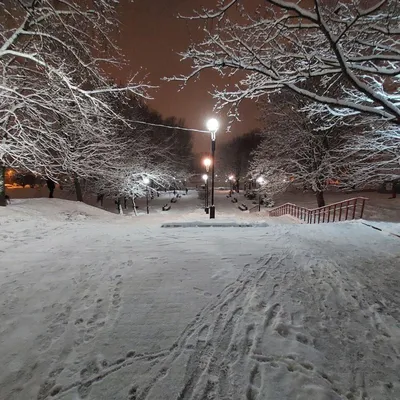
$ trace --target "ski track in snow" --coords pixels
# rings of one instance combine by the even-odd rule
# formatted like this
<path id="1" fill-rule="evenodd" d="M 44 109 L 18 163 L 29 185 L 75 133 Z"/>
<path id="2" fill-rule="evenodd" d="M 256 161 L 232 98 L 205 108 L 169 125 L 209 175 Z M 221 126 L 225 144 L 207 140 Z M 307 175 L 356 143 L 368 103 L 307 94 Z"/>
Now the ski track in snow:
<path id="1" fill-rule="evenodd" d="M 214 248 L 216 231 L 190 229 L 169 231 L 132 228 L 127 225 L 105 226 L 72 221 L 66 224 L 56 223 L 38 227 L 26 224 L 16 230 L 22 235 L 13 242 L 13 226 L 7 226 L 4 253 L 11 248 L 28 254 L 40 245 L 66 262 L 40 265 L 46 257 L 34 254 L 32 264 L 39 271 L 32 271 L 28 256 L 20 256 L 20 264 L 2 269 L 1 298 L 6 324 L 0 327 L 0 339 L 12 333 L 18 326 L 18 310 L 33 301 L 43 317 L 42 326 L 32 343 L 22 348 L 34 354 L 7 375 L 0 374 L 0 384 L 5 382 L 8 392 L 0 392 L 0 399 L 73 400 L 98 400 L 112 398 L 119 400 L 240 400 L 293 400 L 396 400 L 400 391 L 400 284 L 399 273 L 400 259 L 398 239 L 389 238 L 364 226 L 353 224 L 320 227 L 296 226 L 276 226 L 266 229 L 237 229 L 223 232 L 233 243 L 228 249 L 229 240 Z M 198 304 L 187 306 L 197 311 L 166 348 L 150 351 L 133 349 L 104 356 L 106 341 L 118 341 L 119 327 L 126 317 L 126 304 L 132 307 L 140 298 L 129 300 L 134 293 L 128 286 L 143 275 L 143 284 L 155 296 L 165 296 L 181 287 L 179 283 L 158 293 L 167 284 L 162 277 L 168 274 L 183 282 L 186 293 L 190 287 L 194 296 L 198 296 Z M 212 276 L 197 283 L 191 261 L 200 259 L 196 265 L 219 262 L 229 269 L 236 262 L 242 271 L 233 278 L 223 278 L 227 270 L 216 268 Z M 60 298 L 45 299 L 45 294 L 31 292 L 38 274 L 65 276 L 65 282 L 57 285 L 50 279 L 45 283 L 59 292 Z M 73 258 L 72 249 L 80 242 L 89 253 Z M 201 235 L 212 257 L 196 245 Z M 217 293 L 207 284 L 207 280 L 220 282 Z M 72 232 L 61 247 L 56 239 Z M 147 313 L 141 333 L 146 336 Z M 106 390 L 110 385 L 115 389 L 111 398 Z M 158 345 L 149 337 L 148 349 Z M 139 261 L 131 254 L 134 242 L 135 247 Z M 144 247 L 156 242 L 157 246 L 148 251 Z M 242 248 L 237 248 L 240 241 L 249 242 Z M 182 257 L 170 261 L 176 252 Z M 100 250 L 107 244 L 109 251 Z"/>

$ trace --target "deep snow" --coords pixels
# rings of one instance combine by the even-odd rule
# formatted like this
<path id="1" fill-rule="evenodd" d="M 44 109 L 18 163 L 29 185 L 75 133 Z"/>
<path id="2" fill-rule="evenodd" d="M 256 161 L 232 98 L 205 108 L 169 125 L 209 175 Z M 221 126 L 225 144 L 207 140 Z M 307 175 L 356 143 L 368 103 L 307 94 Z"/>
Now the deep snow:
<path id="1" fill-rule="evenodd" d="M 117 216 L 86 205 L 54 199 L 17 200 L 11 207 L 0 209 L 0 295 L 1 313 L 0 336 L 0 400 L 36 399 L 91 400 L 202 400 L 215 399 L 278 400 L 398 399 L 400 391 L 400 240 L 357 222 L 319 225 L 281 224 L 279 219 L 261 218 L 266 227 L 208 227 L 160 228 L 164 222 L 208 221 L 204 213 L 195 209 L 196 201 L 188 199 L 181 213 L 144 215 L 138 218 Z M 217 221 L 254 221 L 255 215 L 240 213 L 233 209 L 217 213 Z"/>

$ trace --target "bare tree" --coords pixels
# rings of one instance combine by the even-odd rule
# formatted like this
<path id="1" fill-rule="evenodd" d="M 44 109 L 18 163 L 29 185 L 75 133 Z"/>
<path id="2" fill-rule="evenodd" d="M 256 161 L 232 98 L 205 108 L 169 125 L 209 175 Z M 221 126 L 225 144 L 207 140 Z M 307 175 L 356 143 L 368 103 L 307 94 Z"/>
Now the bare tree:
<path id="1" fill-rule="evenodd" d="M 132 198 L 145 195 L 147 191 L 153 192 L 160 188 L 173 186 L 177 182 L 185 180 L 190 170 L 191 148 L 191 138 L 190 131 L 179 129 L 184 127 L 182 122 L 173 117 L 163 119 L 159 114 L 152 110 L 135 97 L 128 98 L 114 102 L 114 108 L 125 118 L 121 121 L 117 120 L 113 123 L 115 133 L 108 142 L 105 137 L 101 141 L 104 147 L 104 157 L 100 158 L 101 166 L 97 166 L 97 160 L 94 159 L 95 167 L 92 171 L 90 182 L 86 182 L 87 189 L 92 192 L 117 198 L 122 197 Z M 82 175 L 87 181 L 88 171 L 83 171 Z M 150 186 L 144 183 L 145 178 L 150 179 Z"/>
<path id="2" fill-rule="evenodd" d="M 213 69 L 226 76 L 237 78 L 233 85 L 214 91 L 219 107 L 230 105 L 233 115 L 237 113 L 236 107 L 243 98 L 255 99 L 283 88 L 307 97 L 320 105 L 315 107 L 315 112 L 327 112 L 333 115 L 347 116 L 362 113 L 375 119 L 388 121 L 400 125 L 400 102 L 399 89 L 400 69 L 399 31 L 400 4 L 397 0 L 355 1 L 339 0 L 314 0 L 303 6 L 301 2 L 285 0 L 261 0 L 258 8 L 252 9 L 242 0 L 224 0 L 214 10 L 204 10 L 189 19 L 205 20 L 205 39 L 192 45 L 182 55 L 183 59 L 192 61 L 192 73 L 186 76 L 172 77 L 185 83 L 207 69 Z M 321 80 L 318 90 L 311 90 L 303 86 L 301 82 L 318 76 Z M 340 86 L 340 93 L 336 88 L 333 95 L 330 87 L 338 82 Z"/>
<path id="3" fill-rule="evenodd" d="M 345 156 L 348 162 L 348 174 L 356 186 L 363 186 L 380 185 L 385 182 L 391 182 L 392 186 L 392 197 L 396 198 L 396 185 L 400 180 L 400 130 L 398 126 L 393 124 L 384 123 L 370 127 L 361 134 L 353 136 L 342 150 L 340 154 Z"/>
<path id="4" fill-rule="evenodd" d="M 336 125 L 332 127 L 321 126 L 319 120 L 311 117 L 304 111 L 298 111 L 306 108 L 308 101 L 303 97 L 286 90 L 279 94 L 272 95 L 262 103 L 263 140 L 255 152 L 252 164 L 251 175 L 255 179 L 261 175 L 264 179 L 264 190 L 272 196 L 287 189 L 291 185 L 303 190 L 311 190 L 315 193 L 318 207 L 325 206 L 324 193 L 333 182 L 337 182 L 342 189 L 347 189 L 355 185 L 354 171 L 360 172 L 360 152 L 350 151 L 349 143 L 355 135 L 355 128 L 346 126 Z"/>
<path id="5" fill-rule="evenodd" d="M 120 63 L 119 52 L 112 40 L 112 33 L 118 25 L 115 19 L 115 6 L 119 2 L 111 0 L 86 1 L 70 0 L 38 0 L 26 1 L 0 0 L 0 86 L 0 165 L 7 165 L 55 176 L 54 165 L 68 171 L 73 171 L 77 174 L 88 169 L 81 161 L 88 159 L 90 153 L 93 160 L 101 147 L 108 148 L 113 133 L 112 121 L 122 118 L 112 109 L 109 99 L 122 93 L 131 93 L 145 98 L 149 86 L 141 82 L 130 82 L 124 87 L 111 86 L 104 75 L 104 65 Z M 105 138 L 107 142 L 102 142 L 96 150 L 95 146 Z M 76 170 L 80 161 L 80 170 Z M 58 163 L 53 162 L 58 158 Z"/>

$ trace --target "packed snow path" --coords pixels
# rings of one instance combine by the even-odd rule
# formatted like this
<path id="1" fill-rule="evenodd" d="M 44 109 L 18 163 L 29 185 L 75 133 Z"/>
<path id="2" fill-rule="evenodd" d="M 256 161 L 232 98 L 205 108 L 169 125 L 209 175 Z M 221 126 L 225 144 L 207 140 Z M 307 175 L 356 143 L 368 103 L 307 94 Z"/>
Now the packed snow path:
<path id="1" fill-rule="evenodd" d="M 155 225 L 145 226 L 145 219 L 118 218 L 87 206 L 58 201 L 56 210 L 47 210 L 47 217 L 29 201 L 16 212 L 1 210 L 0 279 L 1 324 L 0 329 L 0 400 L 107 400 L 207 400 L 211 399 L 280 400 L 398 399 L 400 391 L 400 240 L 357 223 L 318 226 L 273 224 L 258 228 L 178 228 L 162 229 Z"/>

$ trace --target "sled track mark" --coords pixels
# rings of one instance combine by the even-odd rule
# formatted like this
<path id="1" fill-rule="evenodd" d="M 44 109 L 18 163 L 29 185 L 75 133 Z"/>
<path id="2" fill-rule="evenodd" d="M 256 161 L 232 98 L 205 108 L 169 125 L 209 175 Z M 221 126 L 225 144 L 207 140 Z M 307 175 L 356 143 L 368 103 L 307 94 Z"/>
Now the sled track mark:
<path id="1" fill-rule="evenodd" d="M 109 375 L 121 369 L 131 365 L 140 360 L 148 361 L 152 361 L 164 358 L 169 354 L 169 349 L 155 353 L 136 353 L 133 351 L 128 352 L 125 358 L 122 357 L 111 363 L 106 360 L 102 360 L 101 362 L 91 361 L 80 371 L 80 379 L 64 387 L 57 387 L 57 392 L 53 395 L 47 390 L 44 396 L 39 399 L 44 400 L 49 398 L 53 399 L 57 399 L 58 395 L 65 394 L 73 389 L 77 389 L 81 397 L 86 396 L 90 393 L 91 387 L 94 383 L 101 381 Z M 162 376 L 165 375 L 165 372 L 158 375 Z"/>
<path id="2" fill-rule="evenodd" d="M 281 307 L 279 303 L 277 303 L 275 304 L 266 310 L 263 327 L 264 329 L 264 331 L 270 326 L 274 318 L 275 318 L 279 311 Z"/>
<path id="3" fill-rule="evenodd" d="M 261 388 L 261 377 L 260 368 L 258 363 L 257 362 L 253 368 L 252 368 L 249 379 L 249 382 L 246 393 L 246 400 L 255 400 L 258 398 L 259 392 Z"/>
<path id="4" fill-rule="evenodd" d="M 201 400 L 207 391 L 212 397 L 219 393 L 225 397 L 228 391 L 230 366 L 239 358 L 241 354 L 245 355 L 249 353 L 255 340 L 255 326 L 249 333 L 248 351 L 238 351 L 238 346 L 233 343 L 237 322 L 244 312 L 242 305 L 246 305 L 250 301 L 249 293 L 253 293 L 250 288 L 262 286 L 263 282 L 268 280 L 267 266 L 273 261 L 274 265 L 280 263 L 286 256 L 280 259 L 271 255 L 260 259 L 258 267 L 253 270 L 249 264 L 245 265 L 242 272 L 235 282 L 227 286 L 223 290 L 212 302 L 205 306 L 187 326 L 172 346 L 170 352 L 160 364 L 158 368 L 169 370 L 178 357 L 185 351 L 191 351 L 187 365 L 183 386 L 176 400 L 187 400 L 198 397 L 199 384 L 204 385 Z M 141 390 L 138 400 L 147 400 L 152 389 L 159 379 L 158 373 Z M 267 310 L 267 318 L 272 319 L 278 311 L 279 303 Z M 187 344 L 196 331 L 198 331 L 197 344 Z M 260 311 L 265 309 L 267 303 L 263 302 Z M 213 322 L 207 322 L 214 314 Z M 232 358 L 228 359 L 230 354 L 237 354 Z M 271 322 L 267 320 L 266 327 Z M 224 367 L 224 372 L 219 371 Z M 209 380 L 212 384 L 212 390 L 210 385 Z M 228 309 L 232 309 L 231 314 Z M 242 342 L 240 347 L 244 347 Z M 216 385 L 214 379 L 218 381 Z"/>

